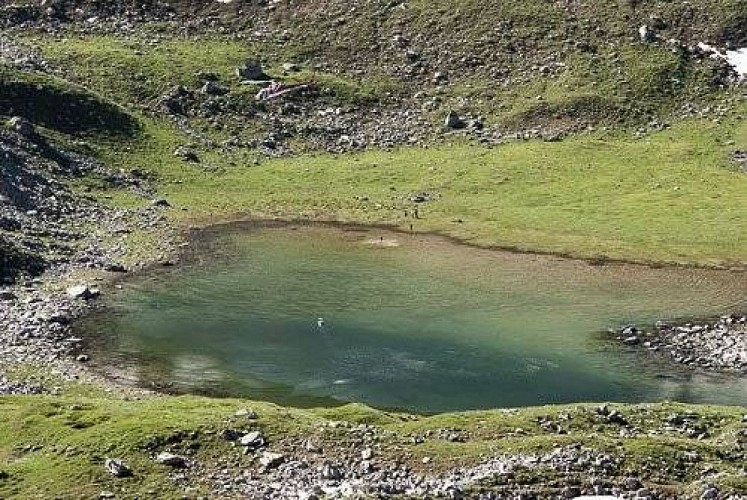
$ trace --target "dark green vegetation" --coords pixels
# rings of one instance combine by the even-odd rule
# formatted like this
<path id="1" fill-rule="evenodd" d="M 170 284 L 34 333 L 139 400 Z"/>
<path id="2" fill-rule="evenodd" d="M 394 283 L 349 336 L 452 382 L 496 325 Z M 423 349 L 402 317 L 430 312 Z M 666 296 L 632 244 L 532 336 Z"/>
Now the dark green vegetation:
<path id="1" fill-rule="evenodd" d="M 612 407 L 621 411 L 622 422 L 610 422 L 589 405 L 530 408 L 519 412 L 491 411 L 444 415 L 425 418 L 382 412 L 354 405 L 328 410 L 298 410 L 251 402 L 260 419 L 251 423 L 233 414 L 248 403 L 240 400 L 217 400 L 191 397 L 155 398 L 140 401 L 79 397 L 5 397 L 0 404 L 0 496 L 24 498 L 92 498 L 107 490 L 127 498 L 141 497 L 180 498 L 181 489 L 166 477 L 172 469 L 155 463 L 151 457 L 164 450 L 185 454 L 206 470 L 220 467 L 220 463 L 253 468 L 251 455 L 246 456 L 219 436 L 223 428 L 262 429 L 275 450 L 304 455 L 299 444 L 310 438 L 330 456 L 340 456 L 356 444 L 344 426 L 335 430 L 324 425 L 331 419 L 376 425 L 381 460 L 401 460 L 416 471 L 427 469 L 432 476 L 458 465 L 471 466 L 486 458 L 503 454 L 544 454 L 556 448 L 576 443 L 619 458 L 622 462 L 609 481 L 618 482 L 630 474 L 677 495 L 694 494 L 701 471 L 708 469 L 721 474 L 718 483 L 724 493 L 745 490 L 744 477 L 739 475 L 745 437 L 740 431 L 741 411 L 724 407 L 690 407 L 672 404 L 660 404 Z M 541 468 L 503 477 L 538 484 L 539 491 L 554 491 L 548 486 L 558 474 Z M 133 478 L 113 479 L 102 466 L 106 457 L 122 457 L 134 470 Z M 200 483 L 187 471 L 188 483 L 195 485 L 194 495 L 207 494 L 209 485 Z M 638 430 L 632 436 L 620 438 L 620 428 L 630 426 Z M 464 437 L 464 442 L 454 442 L 440 436 L 455 432 Z M 429 430 L 435 433 L 421 444 L 414 445 L 411 437 L 427 435 Z M 578 475 L 579 484 L 586 484 L 590 478 Z M 426 468 L 421 461 L 424 457 L 432 458 Z M 541 422 L 557 422 L 555 427 Z"/>

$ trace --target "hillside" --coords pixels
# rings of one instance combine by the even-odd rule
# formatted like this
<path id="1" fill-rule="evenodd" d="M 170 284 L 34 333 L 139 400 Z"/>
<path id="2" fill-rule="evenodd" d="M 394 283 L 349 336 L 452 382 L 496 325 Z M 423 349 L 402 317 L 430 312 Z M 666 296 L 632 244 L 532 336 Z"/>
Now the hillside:
<path id="1" fill-rule="evenodd" d="M 354 405 L 306 410 L 242 400 L 158 395 L 102 378 L 90 365 L 90 341 L 78 337 L 75 322 L 127 275 L 178 263 L 190 230 L 221 222 L 252 218 L 369 224 L 407 231 L 444 234 L 469 245 L 581 258 L 596 266 L 619 260 L 654 265 L 729 269 L 741 280 L 747 267 L 747 82 L 715 52 L 747 47 L 747 1 L 455 0 L 263 0 L 193 1 L 17 0 L 0 5 L 0 310 L 0 498 L 319 498 L 339 496 L 481 498 L 572 498 L 581 494 L 612 494 L 627 498 L 745 498 L 745 401 L 730 408 L 655 402 L 640 405 L 594 404 L 458 413 L 424 417 Z M 129 477 L 116 477 L 107 458 L 120 458 L 133 469 Z M 745 319 L 735 314 L 722 324 L 743 339 Z M 264 437 L 245 446 L 240 441 L 258 429 Z M 164 452 L 179 455 L 171 465 L 155 460 Z M 742 344 L 707 346 L 728 354 Z M 256 97 L 267 88 L 271 99 Z"/>

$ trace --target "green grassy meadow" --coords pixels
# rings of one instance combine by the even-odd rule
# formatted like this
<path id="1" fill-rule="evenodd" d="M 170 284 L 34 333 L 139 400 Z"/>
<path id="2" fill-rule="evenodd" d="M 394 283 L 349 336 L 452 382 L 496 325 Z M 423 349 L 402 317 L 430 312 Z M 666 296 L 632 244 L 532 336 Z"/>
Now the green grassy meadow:
<path id="1" fill-rule="evenodd" d="M 465 144 L 338 155 L 310 155 L 289 159 L 269 160 L 255 166 L 248 157 L 208 157 L 204 162 L 219 165 L 218 173 L 176 160 L 169 152 L 178 143 L 159 126 L 143 146 L 125 154 L 109 151 L 101 153 L 113 164 L 153 170 L 159 176 L 159 192 L 173 204 L 172 218 L 190 223 L 206 223 L 234 218 L 259 217 L 305 218 L 392 225 L 405 230 L 441 232 L 473 244 L 566 254 L 581 257 L 603 257 L 639 261 L 741 266 L 747 258 L 747 219 L 747 177 L 728 162 L 726 150 L 719 145 L 725 130 L 734 138 L 745 136 L 745 125 L 729 127 L 690 122 L 640 140 L 621 134 L 596 134 L 553 143 L 539 141 L 519 142 L 491 148 Z M 121 192 L 110 192 L 113 202 L 134 207 L 148 203 Z M 417 205 L 409 200 L 412 194 L 423 191 L 438 195 L 435 200 Z M 419 219 L 411 215 L 417 206 Z"/>

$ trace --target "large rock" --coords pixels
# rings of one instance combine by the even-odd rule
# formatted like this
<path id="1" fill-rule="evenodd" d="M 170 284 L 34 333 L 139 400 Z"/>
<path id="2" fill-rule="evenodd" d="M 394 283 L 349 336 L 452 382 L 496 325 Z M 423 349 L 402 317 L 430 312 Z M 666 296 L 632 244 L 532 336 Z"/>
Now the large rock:
<path id="1" fill-rule="evenodd" d="M 112 475 L 119 478 L 128 477 L 133 475 L 132 471 L 129 466 L 122 461 L 118 459 L 107 459 L 105 462 L 105 469 Z"/>
<path id="2" fill-rule="evenodd" d="M 466 127 L 465 121 L 454 111 L 450 111 L 447 116 L 444 123 L 445 127 L 449 129 L 461 129 Z"/>
<path id="3" fill-rule="evenodd" d="M 75 285 L 67 289 L 66 293 L 70 298 L 77 299 L 90 300 L 95 298 L 100 295 L 100 291 L 95 288 L 91 288 L 87 285 Z"/>
<path id="4" fill-rule="evenodd" d="M 248 420 L 256 420 L 258 417 L 257 413 L 252 409 L 250 408 L 244 408 L 237 410 L 235 414 L 233 415 L 236 417 L 242 417 Z"/>
<path id="5" fill-rule="evenodd" d="M 249 60 L 251 61 L 247 61 L 243 67 L 236 68 L 236 74 L 240 79 L 250 81 L 254 81 L 267 80 L 268 76 L 264 72 L 262 66 L 259 62 L 254 60 Z"/>
<path id="6" fill-rule="evenodd" d="M 656 35 L 655 31 L 646 25 L 640 26 L 638 31 L 641 42 L 646 43 L 653 43 L 656 39 Z"/>
<path id="7" fill-rule="evenodd" d="M 187 467 L 187 460 L 185 457 L 167 452 L 161 452 L 156 456 L 155 460 L 157 463 L 177 468 L 183 468 Z"/>
<path id="8" fill-rule="evenodd" d="M 229 92 L 227 88 L 222 86 L 216 82 L 212 80 L 207 80 L 204 84 L 200 91 L 204 94 L 209 95 L 223 95 Z"/>
<path id="9" fill-rule="evenodd" d="M 263 435 L 261 431 L 251 431 L 245 435 L 240 438 L 238 442 L 241 446 L 244 446 L 251 450 L 255 450 L 260 448 L 265 445 L 265 440 Z"/>
<path id="10" fill-rule="evenodd" d="M 271 469 L 276 468 L 285 462 L 285 456 L 279 453 L 268 452 L 264 452 L 260 458 L 259 462 L 262 467 L 266 469 Z"/>

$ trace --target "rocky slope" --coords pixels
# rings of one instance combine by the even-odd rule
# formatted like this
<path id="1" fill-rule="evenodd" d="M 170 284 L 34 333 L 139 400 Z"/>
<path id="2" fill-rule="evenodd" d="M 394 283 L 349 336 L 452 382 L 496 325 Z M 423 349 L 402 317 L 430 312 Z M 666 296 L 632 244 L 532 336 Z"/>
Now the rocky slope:
<path id="1" fill-rule="evenodd" d="M 208 137 L 230 135 L 220 144 L 225 148 L 244 148 L 274 155 L 321 149 L 338 152 L 370 146 L 387 147 L 399 144 L 426 144 L 456 130 L 491 144 L 517 137 L 544 137 L 553 141 L 569 133 L 622 124 L 645 131 L 664 129 L 671 120 L 692 116 L 724 116 L 734 104 L 722 90 L 736 83 L 738 77 L 723 60 L 698 45 L 706 41 L 719 47 L 739 45 L 747 36 L 744 0 L 678 3 L 660 2 L 491 2 L 386 2 L 373 0 L 352 5 L 343 1 L 217 2 L 90 2 L 84 1 L 18 2 L 3 8 L 8 33 L 35 33 L 53 37 L 111 35 L 124 41 L 124 48 L 135 47 L 135 55 L 154 49 L 178 32 L 197 38 L 219 37 L 249 48 L 268 69 L 267 77 L 290 84 L 313 83 L 309 91 L 260 104 L 251 99 L 262 84 L 240 86 L 223 75 L 197 72 L 188 79 L 165 81 L 135 61 L 111 61 L 122 52 L 106 56 L 114 71 L 89 74 L 73 69 L 82 62 L 67 55 L 56 70 L 68 78 L 113 97 L 111 79 L 123 79 L 131 90 L 125 97 L 156 114 L 169 113 L 187 130 L 205 129 Z M 196 136 L 199 146 L 212 144 Z M 91 64 L 93 54 L 80 54 Z"/>
<path id="2" fill-rule="evenodd" d="M 85 300 L 93 296 L 85 286 L 82 291 L 64 290 L 67 285 L 75 284 L 75 276 L 96 272 L 112 276 L 129 271 L 121 260 L 128 250 L 119 239 L 134 230 L 166 232 L 160 207 L 135 212 L 107 208 L 69 186 L 75 180 L 91 175 L 141 192 L 144 188 L 138 181 L 107 170 L 94 160 L 59 148 L 36 133 L 34 125 L 18 117 L 9 122 L 10 131 L 0 131 L 0 273 L 5 286 L 0 294 L 0 378 L 0 392 L 27 392 L 29 385 L 8 382 L 5 371 L 20 366 L 55 366 L 70 375 L 77 373 L 71 356 L 79 351 L 81 339 L 74 337 L 71 328 L 72 319 L 85 311 Z M 83 355 L 78 361 L 86 361 Z"/>

